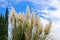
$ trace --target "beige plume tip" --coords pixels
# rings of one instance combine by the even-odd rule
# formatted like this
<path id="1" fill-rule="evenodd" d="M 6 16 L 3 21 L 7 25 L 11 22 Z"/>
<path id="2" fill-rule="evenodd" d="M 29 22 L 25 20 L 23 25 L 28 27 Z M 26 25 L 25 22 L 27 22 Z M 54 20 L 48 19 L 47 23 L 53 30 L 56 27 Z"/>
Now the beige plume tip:
<path id="1" fill-rule="evenodd" d="M 30 15 L 30 11 L 29 6 L 27 6 L 26 11 L 26 18 L 28 19 Z"/>

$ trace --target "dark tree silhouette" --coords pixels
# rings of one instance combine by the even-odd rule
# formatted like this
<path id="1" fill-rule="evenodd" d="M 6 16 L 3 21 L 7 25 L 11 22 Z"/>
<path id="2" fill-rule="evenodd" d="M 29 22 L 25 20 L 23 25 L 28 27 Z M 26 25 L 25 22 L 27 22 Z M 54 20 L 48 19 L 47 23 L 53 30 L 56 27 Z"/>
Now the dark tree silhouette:
<path id="1" fill-rule="evenodd" d="M 6 8 L 6 12 L 4 17 L 4 14 L 3 16 L 1 12 L 0 14 L 0 40 L 8 40 L 8 8 Z"/>
<path id="2" fill-rule="evenodd" d="M 0 40 L 5 40 L 3 39 L 4 37 L 4 17 L 1 12 L 0 17 Z"/>
<path id="3" fill-rule="evenodd" d="M 6 13 L 5 13 L 5 37 L 4 37 L 7 40 L 8 39 L 8 7 L 6 8 Z M 6 38 L 5 37 L 6 37 Z"/>

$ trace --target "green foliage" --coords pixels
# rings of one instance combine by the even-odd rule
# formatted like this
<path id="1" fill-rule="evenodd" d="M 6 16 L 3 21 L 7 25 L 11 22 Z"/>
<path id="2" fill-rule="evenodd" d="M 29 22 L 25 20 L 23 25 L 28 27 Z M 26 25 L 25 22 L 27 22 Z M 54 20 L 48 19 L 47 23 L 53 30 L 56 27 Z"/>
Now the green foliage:
<path id="1" fill-rule="evenodd" d="M 3 16 L 1 12 L 0 19 L 0 40 L 8 40 L 8 8 L 6 9 L 5 18 L 4 15 Z"/>

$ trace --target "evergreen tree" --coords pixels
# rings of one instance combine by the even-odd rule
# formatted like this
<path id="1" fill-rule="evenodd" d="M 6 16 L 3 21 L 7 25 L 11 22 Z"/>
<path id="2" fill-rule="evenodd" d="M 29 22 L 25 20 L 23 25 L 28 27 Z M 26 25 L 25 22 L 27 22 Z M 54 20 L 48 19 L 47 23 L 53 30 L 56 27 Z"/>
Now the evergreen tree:
<path id="1" fill-rule="evenodd" d="M 5 30 L 5 38 L 4 36 L 5 39 L 3 40 L 7 40 L 8 38 L 8 6 L 6 9 L 5 18 L 5 22 L 4 20 L 5 28 L 4 26 Z"/>
<path id="2" fill-rule="evenodd" d="M 8 23 L 8 7 L 6 8 L 5 19 L 6 23 Z M 8 26 L 8 25 L 7 24 L 7 26 Z"/>
<path id="3" fill-rule="evenodd" d="M 3 16 L 1 12 L 0 16 L 0 40 L 8 40 L 8 8 L 6 8 L 5 18 L 4 15 Z"/>
<path id="4" fill-rule="evenodd" d="M 4 38 L 4 32 L 3 34 L 4 30 L 4 14 L 3 16 L 1 12 L 0 17 L 0 40 L 3 40 Z"/>

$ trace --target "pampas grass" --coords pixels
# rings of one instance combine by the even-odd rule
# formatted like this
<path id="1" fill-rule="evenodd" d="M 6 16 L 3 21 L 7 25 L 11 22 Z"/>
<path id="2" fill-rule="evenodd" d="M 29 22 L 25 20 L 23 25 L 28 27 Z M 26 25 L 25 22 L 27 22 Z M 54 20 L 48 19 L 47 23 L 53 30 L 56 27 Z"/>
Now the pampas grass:
<path id="1" fill-rule="evenodd" d="M 26 18 L 28 19 L 30 15 L 30 11 L 29 6 L 27 6 L 26 11 Z"/>
<path id="2" fill-rule="evenodd" d="M 41 34 L 43 29 L 40 21 L 40 17 L 38 16 L 37 15 L 35 22 L 36 29 L 36 33 L 34 35 L 33 40 L 39 40 L 40 34 Z"/>
<path id="3" fill-rule="evenodd" d="M 14 10 L 13 6 L 10 12 L 10 20 L 12 24 L 13 18 L 14 20 L 15 9 Z"/>
<path id="4" fill-rule="evenodd" d="M 51 20 L 46 26 L 44 29 L 45 36 L 44 40 L 45 40 L 50 31 L 52 22 Z"/>
<path id="5" fill-rule="evenodd" d="M 50 30 L 52 21 L 50 21 L 46 26 L 44 30 L 45 34 L 45 35 L 49 35 L 48 34 Z"/>
<path id="6" fill-rule="evenodd" d="M 49 22 L 49 25 L 48 23 L 44 29 L 43 31 L 43 25 L 41 23 L 40 17 L 38 15 L 35 20 L 34 10 L 30 16 L 30 11 L 28 5 L 26 11 L 26 16 L 24 16 L 24 13 L 18 14 L 17 15 L 12 7 L 12 9 L 10 13 L 10 20 L 11 22 L 14 21 L 13 27 L 12 30 L 12 40 L 40 40 L 40 36 L 44 30 L 45 35 L 48 35 L 49 31 L 51 27 L 51 22 Z M 33 32 L 32 32 L 34 27 L 36 27 L 36 32 L 32 37 Z M 15 20 L 13 20 L 13 19 L 14 19 Z M 45 39 L 44 38 L 44 40 L 45 40 Z"/>

